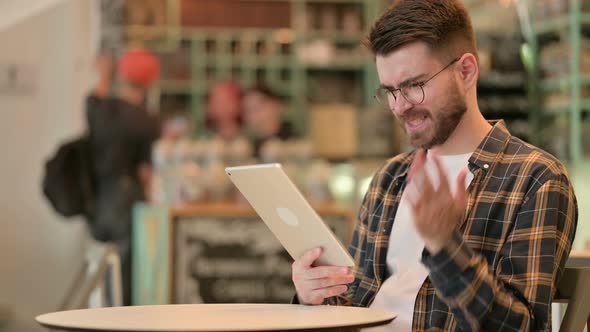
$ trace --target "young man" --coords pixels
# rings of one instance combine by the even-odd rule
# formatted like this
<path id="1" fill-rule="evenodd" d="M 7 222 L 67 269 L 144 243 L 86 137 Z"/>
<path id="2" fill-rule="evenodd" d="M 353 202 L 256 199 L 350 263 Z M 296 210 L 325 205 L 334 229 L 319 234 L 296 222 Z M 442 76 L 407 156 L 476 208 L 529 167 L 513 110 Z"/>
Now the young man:
<path id="1" fill-rule="evenodd" d="M 381 329 L 389 331 L 455 330 L 470 331 L 521 331 L 550 329 L 550 304 L 570 250 L 577 222 L 577 202 L 564 166 L 549 154 L 510 135 L 503 122 L 487 122 L 478 108 L 476 89 L 478 67 L 474 33 L 468 13 L 459 0 L 401 0 L 395 2 L 374 25 L 368 37 L 368 44 L 375 56 L 381 86 L 376 93 L 377 99 L 388 107 L 399 120 L 416 150 L 389 159 L 375 175 L 360 210 L 358 223 L 349 249 L 356 261 L 356 268 L 350 271 L 345 267 L 313 267 L 313 263 L 321 254 L 321 248 L 311 250 L 293 263 L 293 279 L 300 303 L 366 306 L 390 310 L 398 314 L 392 324 Z"/>
<path id="2" fill-rule="evenodd" d="M 151 175 L 151 145 L 159 135 L 159 124 L 156 118 L 150 116 L 144 106 L 147 90 L 159 74 L 159 62 L 155 55 L 145 49 L 132 49 L 123 54 L 117 64 L 117 72 L 120 83 L 116 96 L 111 95 L 111 77 L 113 64 L 110 55 L 102 55 L 98 57 L 97 62 L 100 78 L 98 83 L 87 99 L 86 112 L 93 164 L 93 172 L 96 181 L 95 214 L 89 221 L 91 234 L 97 241 L 116 243 L 121 260 L 123 291 L 123 305 L 131 305 L 132 208 L 135 203 L 145 199 L 145 194 Z"/>
<path id="3" fill-rule="evenodd" d="M 290 125 L 282 121 L 282 114 L 284 107 L 283 102 L 280 96 L 276 94 L 266 86 L 262 85 L 257 85 L 247 91 L 244 97 L 244 106 L 245 124 L 253 139 L 254 155 L 257 159 L 261 157 L 261 151 L 265 143 L 273 139 L 277 139 L 284 141 L 293 137 L 293 133 Z"/>

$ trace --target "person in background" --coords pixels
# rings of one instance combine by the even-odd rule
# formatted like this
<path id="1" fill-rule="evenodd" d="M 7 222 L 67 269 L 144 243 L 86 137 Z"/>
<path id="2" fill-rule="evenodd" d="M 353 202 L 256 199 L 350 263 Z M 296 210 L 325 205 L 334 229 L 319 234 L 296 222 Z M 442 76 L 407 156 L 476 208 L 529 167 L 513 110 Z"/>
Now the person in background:
<path id="1" fill-rule="evenodd" d="M 218 138 L 226 142 L 229 142 L 241 136 L 243 119 L 242 110 L 242 90 L 238 83 L 231 81 L 218 81 L 210 88 L 206 116 L 206 128 L 211 131 L 214 138 Z"/>
<path id="2" fill-rule="evenodd" d="M 267 87 L 263 85 L 257 85 L 247 91 L 244 97 L 244 113 L 245 123 L 248 131 L 252 136 L 254 155 L 256 158 L 260 158 L 260 152 L 264 143 L 274 138 L 282 140 L 287 140 L 293 137 L 293 132 L 291 126 L 287 123 L 282 121 L 282 116 L 284 105 L 280 96 L 276 94 Z"/>
<path id="3" fill-rule="evenodd" d="M 149 115 L 145 107 L 146 91 L 159 75 L 159 60 L 147 50 L 138 48 L 131 49 L 121 56 L 117 64 L 117 70 L 119 85 L 115 95 L 111 95 L 113 63 L 111 55 L 100 55 L 96 61 L 100 77 L 97 85 L 87 98 L 86 111 L 96 185 L 95 217 L 89 221 L 92 237 L 101 242 L 111 242 L 117 245 L 121 259 L 123 286 L 123 305 L 131 305 L 131 266 L 132 210 L 133 204 L 144 199 L 149 186 L 151 175 L 151 146 L 159 134 L 159 125 L 157 119 Z"/>
<path id="4" fill-rule="evenodd" d="M 243 122 L 243 90 L 236 81 L 227 80 L 214 83 L 210 88 L 206 118 L 206 126 L 209 132 L 206 142 L 205 157 L 202 166 L 204 180 L 203 185 L 208 200 L 217 201 L 232 199 L 235 188 L 225 173 L 225 167 L 238 165 L 246 163 L 252 156 L 252 148 L 244 133 Z"/>
<path id="5" fill-rule="evenodd" d="M 349 250 L 356 263 L 355 268 L 332 266 L 313 267 L 313 263 L 322 253 L 321 248 L 311 250 L 293 262 L 292 274 L 299 302 L 310 304 L 354 305 L 389 310 L 399 315 L 390 325 L 375 329 L 385 331 L 546 331 L 551 329 L 551 304 L 574 239 L 578 215 L 576 198 L 566 170 L 561 162 L 546 152 L 511 135 L 502 121 L 486 121 L 480 111 L 477 99 L 478 59 L 473 27 L 467 10 L 461 0 L 396 0 L 370 29 L 367 43 L 374 55 L 380 84 L 376 92 L 376 99 L 399 120 L 415 150 L 397 156 L 385 162 L 375 175 L 363 201 Z"/>

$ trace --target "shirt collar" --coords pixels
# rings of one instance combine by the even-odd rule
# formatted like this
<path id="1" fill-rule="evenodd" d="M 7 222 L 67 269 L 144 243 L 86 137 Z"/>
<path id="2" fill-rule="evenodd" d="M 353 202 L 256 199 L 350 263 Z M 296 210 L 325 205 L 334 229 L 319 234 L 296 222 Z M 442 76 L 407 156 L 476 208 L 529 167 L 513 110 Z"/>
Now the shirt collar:
<path id="1" fill-rule="evenodd" d="M 492 128 L 481 142 L 472 155 L 469 160 L 470 165 L 470 169 L 472 172 L 471 165 L 486 170 L 490 169 L 491 167 L 500 156 L 503 151 L 511 136 L 503 120 L 488 121 L 492 127 Z"/>
<path id="2" fill-rule="evenodd" d="M 506 126 L 504 120 L 491 120 L 487 122 L 492 126 L 492 128 L 481 142 L 469 159 L 469 168 L 471 172 L 474 172 L 474 167 L 486 170 L 490 169 L 492 165 L 499 157 L 500 154 L 504 149 L 511 135 Z M 405 178 L 413 161 L 416 151 L 415 149 L 406 155 L 400 162 L 402 167 L 396 178 Z"/>

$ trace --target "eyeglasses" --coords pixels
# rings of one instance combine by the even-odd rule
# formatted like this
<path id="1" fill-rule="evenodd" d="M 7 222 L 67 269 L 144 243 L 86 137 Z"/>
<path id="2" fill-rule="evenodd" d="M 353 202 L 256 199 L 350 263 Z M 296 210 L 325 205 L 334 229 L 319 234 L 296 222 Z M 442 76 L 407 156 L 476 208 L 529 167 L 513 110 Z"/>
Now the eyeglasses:
<path id="1" fill-rule="evenodd" d="M 425 81 L 410 83 L 399 88 L 395 89 L 383 86 L 376 89 L 374 97 L 379 104 L 385 107 L 390 108 L 397 101 L 399 92 L 410 104 L 415 105 L 420 104 L 425 100 L 425 96 L 423 87 L 430 81 L 446 69 L 456 62 L 460 60 L 460 56 L 452 61 L 438 72 Z"/>

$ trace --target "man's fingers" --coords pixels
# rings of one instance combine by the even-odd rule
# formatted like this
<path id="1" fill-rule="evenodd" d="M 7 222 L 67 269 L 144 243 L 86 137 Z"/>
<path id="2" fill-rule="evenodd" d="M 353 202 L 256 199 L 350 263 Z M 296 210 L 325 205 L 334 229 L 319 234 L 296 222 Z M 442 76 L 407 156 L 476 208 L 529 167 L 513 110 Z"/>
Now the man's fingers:
<path id="1" fill-rule="evenodd" d="M 293 263 L 293 267 L 296 268 L 301 268 L 305 269 L 311 267 L 314 262 L 320 257 L 324 250 L 320 247 L 309 250 L 306 253 Z"/>
<path id="2" fill-rule="evenodd" d="M 317 290 L 327 288 L 340 285 L 346 285 L 351 283 L 355 280 L 353 275 L 344 275 L 346 276 L 331 277 L 311 280 L 309 285 L 312 290 Z"/>
<path id="3" fill-rule="evenodd" d="M 413 201 L 415 202 L 426 199 L 429 200 L 434 193 L 434 187 L 426 171 L 426 167 L 416 171 L 409 185 L 415 187 L 415 194 L 413 194 Z"/>
<path id="4" fill-rule="evenodd" d="M 354 281 L 354 275 L 349 274 L 347 275 L 333 277 L 329 277 L 320 279 L 302 280 L 296 284 L 296 288 L 299 298 L 304 301 L 301 303 L 312 304 L 321 304 L 325 298 L 338 295 L 346 291 L 347 289 L 347 285 Z"/>
<path id="5" fill-rule="evenodd" d="M 426 154 L 425 150 L 421 149 L 417 151 L 409 175 L 410 186 L 414 186 L 415 193 L 412 194 L 411 200 L 416 204 L 417 204 L 419 200 L 427 199 L 431 199 L 436 190 L 426 170 L 425 164 L 426 162 Z M 439 159 L 434 154 L 433 156 L 434 160 L 439 173 L 439 177 L 441 180 L 441 184 L 444 184 L 444 187 L 438 189 L 448 190 L 448 182 L 442 182 L 442 179 L 447 179 Z"/>
<path id="6" fill-rule="evenodd" d="M 312 291 L 311 295 L 310 297 L 316 301 L 322 301 L 326 298 L 327 298 L 339 295 L 347 291 L 348 287 L 345 285 L 337 285 L 339 286 L 334 286 L 326 288 L 319 289 Z"/>
<path id="7" fill-rule="evenodd" d="M 294 262 L 292 266 L 293 269 L 292 278 L 299 297 L 302 303 L 309 304 L 321 304 L 325 298 L 335 296 L 344 293 L 347 289 L 346 285 L 354 282 L 355 277 L 350 271 L 350 267 L 336 266 L 328 266 L 312 267 L 313 263 L 321 256 L 323 252 L 322 248 L 315 248 L 307 252 Z"/>
<path id="8" fill-rule="evenodd" d="M 349 274 L 350 270 L 350 267 L 332 266 L 322 266 L 316 267 L 310 269 L 305 272 L 305 279 L 319 279 L 329 277 L 345 276 Z"/>
<path id="9" fill-rule="evenodd" d="M 312 284 L 306 286 L 304 291 L 297 289 L 298 295 L 303 304 L 321 304 L 325 298 L 339 295 L 347 291 L 349 282 L 341 278 L 340 279 L 334 278 L 328 281 L 326 277 L 325 283 L 326 287 L 319 287 L 319 280 L 315 280 Z M 353 280 L 355 278 L 351 276 Z"/>
<path id="10" fill-rule="evenodd" d="M 412 180 L 416 172 L 423 169 L 425 164 L 426 158 L 426 154 L 424 149 L 418 149 L 416 153 L 408 174 L 408 179 Z"/>
<path id="11" fill-rule="evenodd" d="M 448 179 L 441 162 L 437 155 L 433 152 L 431 150 L 429 153 L 435 164 L 438 174 L 439 179 L 439 183 L 438 192 L 443 193 L 450 193 L 450 191 Z"/>

